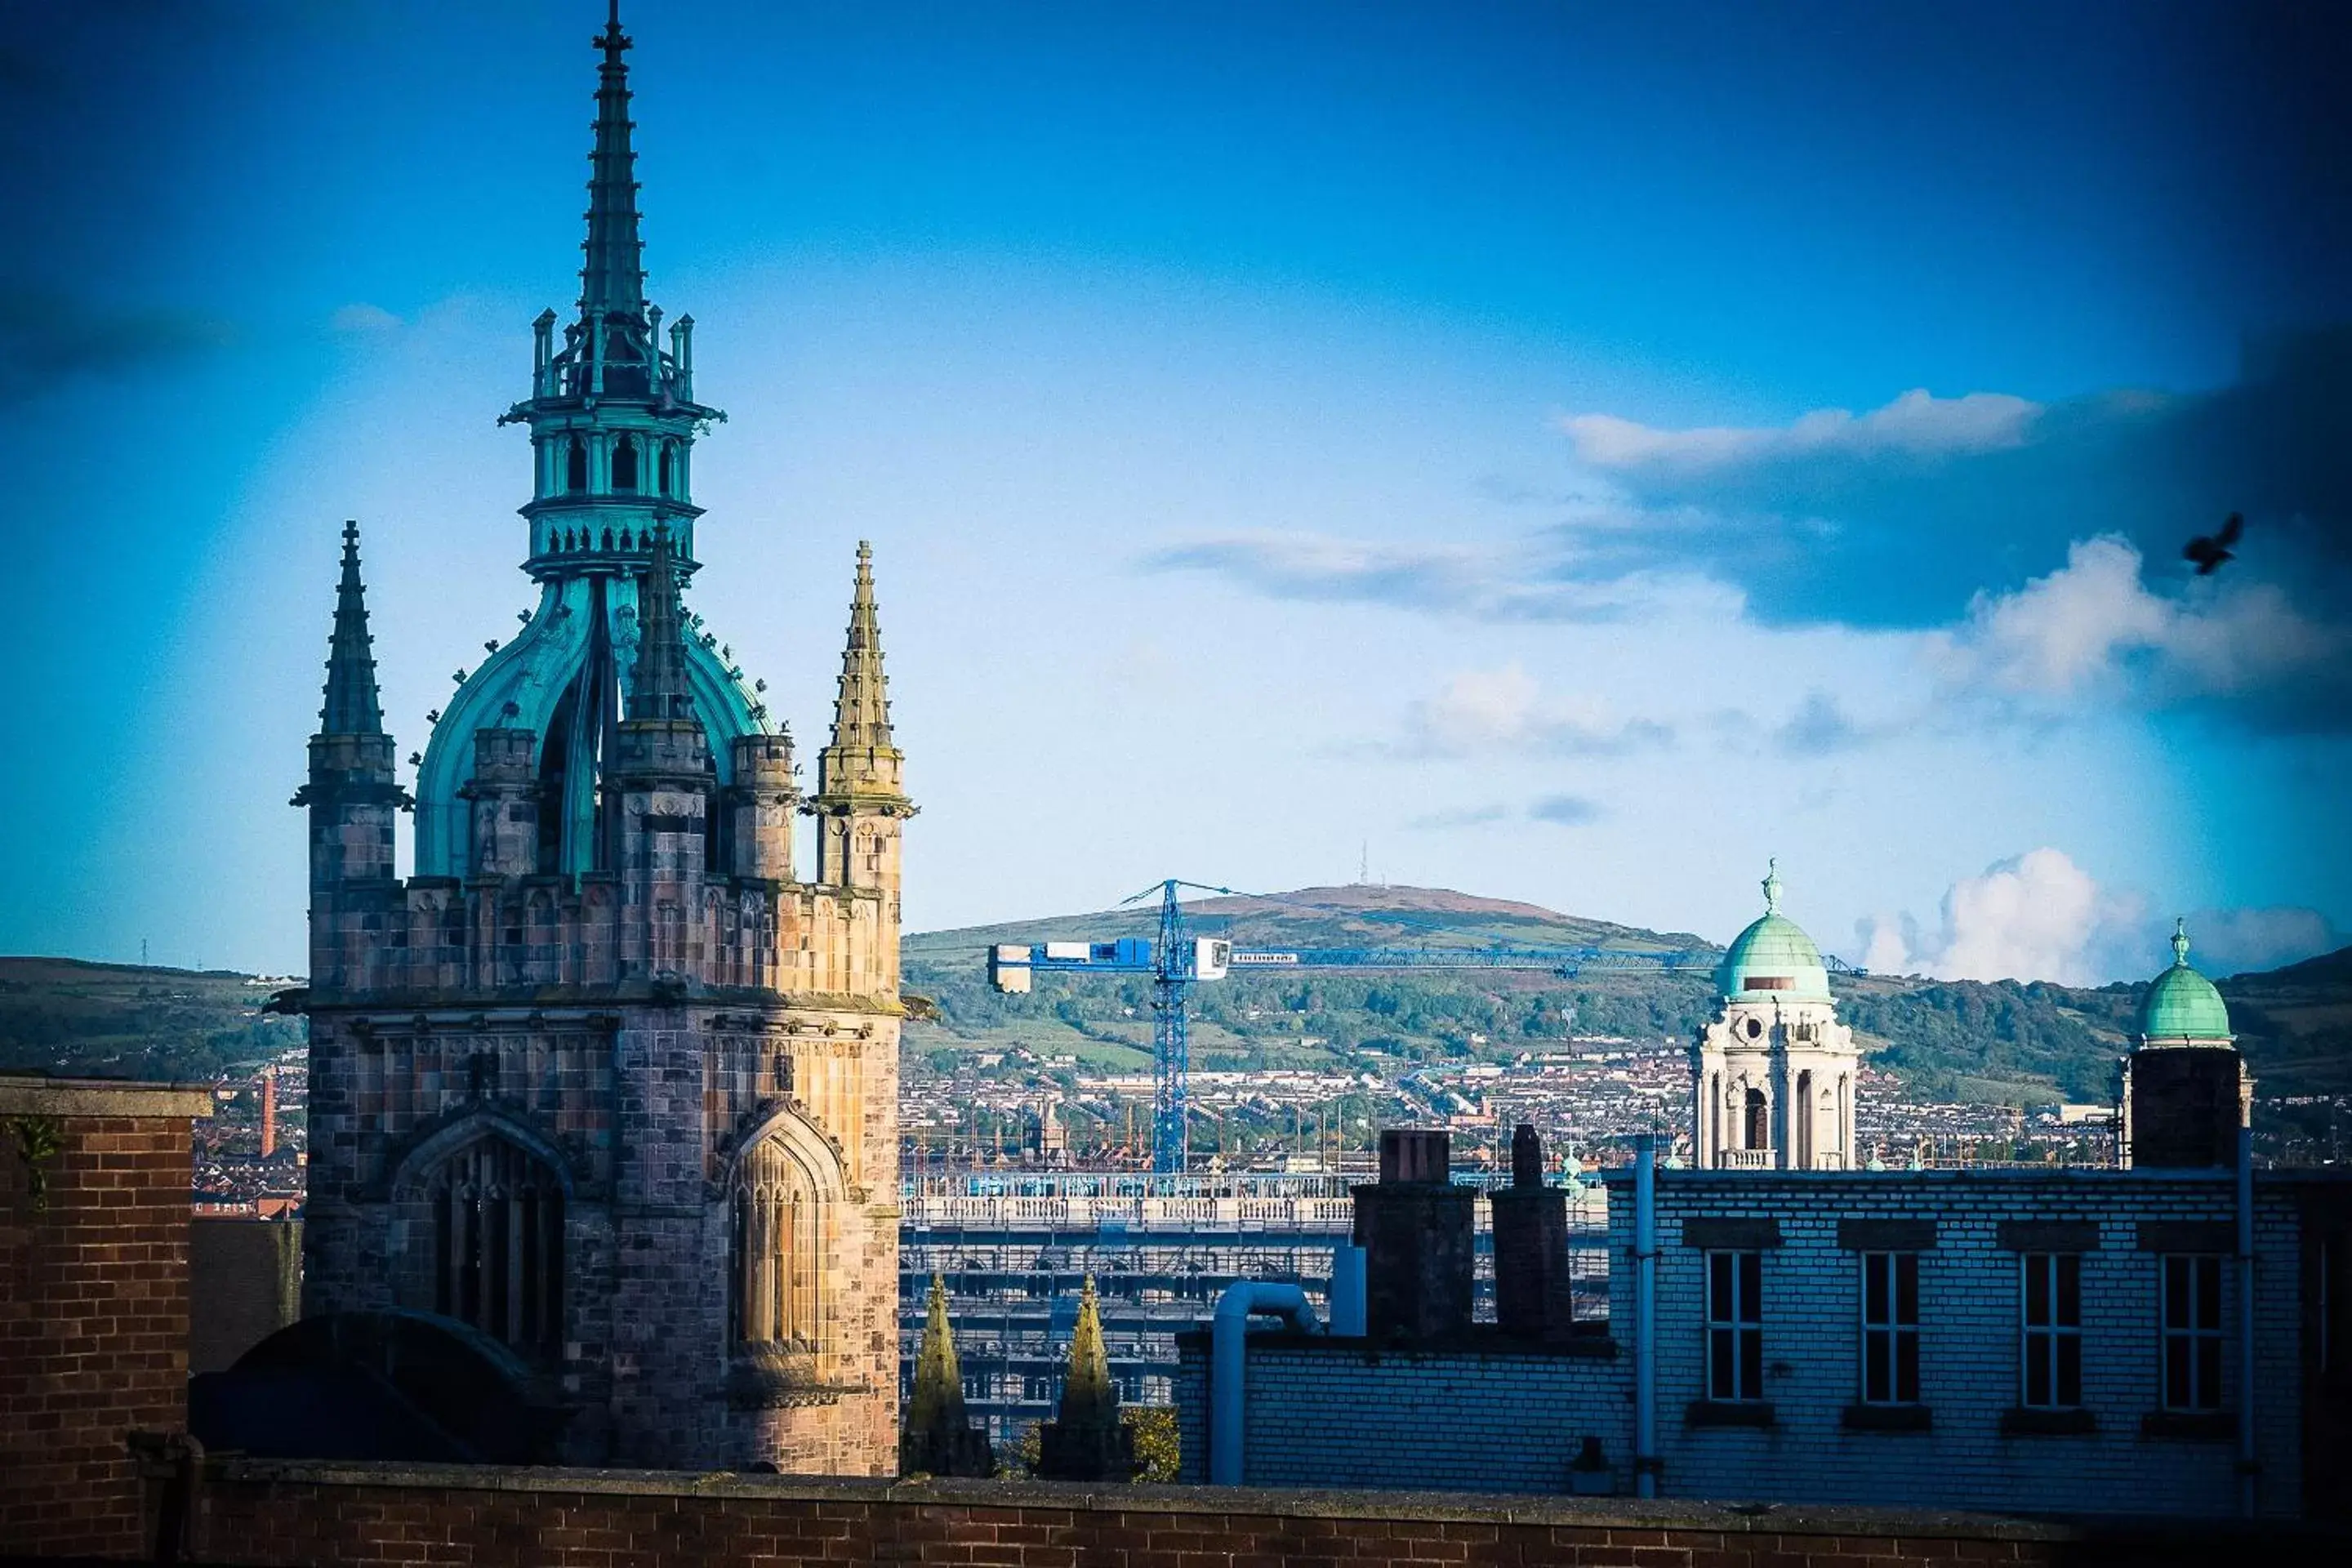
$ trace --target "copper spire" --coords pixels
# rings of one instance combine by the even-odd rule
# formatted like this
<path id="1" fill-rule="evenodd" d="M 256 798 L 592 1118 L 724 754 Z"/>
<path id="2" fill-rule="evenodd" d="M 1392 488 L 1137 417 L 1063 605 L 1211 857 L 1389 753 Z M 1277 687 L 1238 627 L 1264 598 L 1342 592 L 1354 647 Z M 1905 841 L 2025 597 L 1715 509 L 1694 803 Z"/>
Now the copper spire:
<path id="1" fill-rule="evenodd" d="M 618 0 L 612 0 L 606 28 L 593 42 L 602 50 L 589 195 L 581 306 L 583 321 L 592 322 L 611 312 L 639 318 L 646 306 L 629 111 L 630 94 L 624 54 L 633 42 L 621 29 Z"/>

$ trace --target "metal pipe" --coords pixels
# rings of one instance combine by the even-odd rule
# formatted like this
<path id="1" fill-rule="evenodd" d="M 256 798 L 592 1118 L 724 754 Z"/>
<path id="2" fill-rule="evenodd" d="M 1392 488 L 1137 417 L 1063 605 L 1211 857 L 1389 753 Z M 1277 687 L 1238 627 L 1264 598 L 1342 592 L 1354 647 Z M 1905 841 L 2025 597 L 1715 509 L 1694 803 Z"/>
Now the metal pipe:
<path id="1" fill-rule="evenodd" d="M 1244 1481 L 1247 1324 L 1254 1312 L 1286 1316 L 1300 1331 L 1313 1334 L 1321 1329 L 1302 1289 L 1295 1285 L 1244 1280 L 1230 1286 L 1220 1298 L 1213 1321 L 1213 1369 L 1211 1385 L 1210 1479 L 1213 1484 L 1237 1485 Z"/>
<path id="2" fill-rule="evenodd" d="M 1635 1138 L 1633 1242 L 1635 1270 L 1635 1391 L 1634 1476 L 1636 1497 L 1655 1498 L 1657 1468 L 1655 1411 L 1655 1302 L 1656 1282 L 1655 1136 L 1644 1133 Z"/>
<path id="3" fill-rule="evenodd" d="M 1367 1333 L 1368 1306 L 1367 1252 L 1364 1247 L 1342 1244 L 1334 1248 L 1329 1300 L 1330 1332 L 1336 1336 L 1362 1337 Z"/>
<path id="4" fill-rule="evenodd" d="M 2250 1126 L 2241 1125 L 2237 1131 L 2236 1168 L 2237 1275 L 2240 1357 L 2238 1428 L 2238 1465 L 2241 1514 L 2249 1520 L 2256 1516 L 2258 1503 L 2258 1468 L 2255 1432 L 2257 1365 L 2256 1350 L 2254 1215 L 2252 1134 Z"/>

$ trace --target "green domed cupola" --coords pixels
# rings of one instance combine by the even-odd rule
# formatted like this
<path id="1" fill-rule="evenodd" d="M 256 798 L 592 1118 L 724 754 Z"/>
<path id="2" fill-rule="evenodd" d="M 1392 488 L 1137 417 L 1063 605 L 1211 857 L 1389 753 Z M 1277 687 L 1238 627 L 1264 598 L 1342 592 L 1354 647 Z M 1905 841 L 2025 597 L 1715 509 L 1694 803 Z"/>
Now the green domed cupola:
<path id="1" fill-rule="evenodd" d="M 2155 979 L 2141 1005 L 2137 1031 L 2142 1044 L 2194 1040 L 2225 1042 L 2232 1039 L 2225 1002 L 2213 984 L 2187 963 L 2190 942 L 2185 931 L 2185 921 L 2177 920 L 2171 943 L 2176 957 L 2173 965 Z"/>
<path id="2" fill-rule="evenodd" d="M 1747 928 L 1727 949 L 1716 973 L 1719 992 L 1726 1000 L 1766 1001 L 1777 999 L 1826 1002 L 1831 1000 L 1826 967 L 1816 945 L 1801 928 L 1778 911 L 1781 888 L 1775 859 L 1768 863 L 1768 875 L 1762 883 L 1767 912 Z"/>

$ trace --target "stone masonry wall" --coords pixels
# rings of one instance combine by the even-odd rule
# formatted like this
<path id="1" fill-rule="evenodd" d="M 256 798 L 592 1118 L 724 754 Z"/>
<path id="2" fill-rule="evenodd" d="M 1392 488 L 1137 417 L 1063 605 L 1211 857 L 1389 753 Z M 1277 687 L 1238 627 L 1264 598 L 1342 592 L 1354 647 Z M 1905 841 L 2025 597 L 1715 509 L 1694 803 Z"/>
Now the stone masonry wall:
<path id="1" fill-rule="evenodd" d="M 138 1475 L 125 1440 L 129 1431 L 185 1426 L 192 1116 L 210 1114 L 211 1096 L 205 1089 L 0 1079 L 0 1552 L 58 1554 L 133 1554 L 141 1549 Z M 38 1204 L 16 1119 L 36 1118 L 58 1132 L 58 1152 L 41 1162 L 47 1191 Z"/>

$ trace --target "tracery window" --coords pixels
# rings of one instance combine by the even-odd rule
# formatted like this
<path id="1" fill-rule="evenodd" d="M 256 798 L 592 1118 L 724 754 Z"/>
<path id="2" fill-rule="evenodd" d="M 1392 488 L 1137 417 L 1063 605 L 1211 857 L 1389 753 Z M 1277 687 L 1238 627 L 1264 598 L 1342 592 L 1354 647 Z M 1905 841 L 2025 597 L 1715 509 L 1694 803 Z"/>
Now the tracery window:
<path id="1" fill-rule="evenodd" d="M 519 1350 L 547 1353 L 562 1340 L 564 1201 L 560 1179 L 544 1163 L 504 1138 L 487 1133 L 444 1160 L 425 1180 L 434 1223 L 434 1310 L 468 1323 Z"/>
<path id="2" fill-rule="evenodd" d="M 733 1200 L 730 1296 L 731 1337 L 739 1343 L 815 1350 L 823 1347 L 828 1309 L 823 1288 L 825 1243 L 825 1197 L 807 1169 L 781 1138 L 765 1138 L 745 1155 Z"/>

